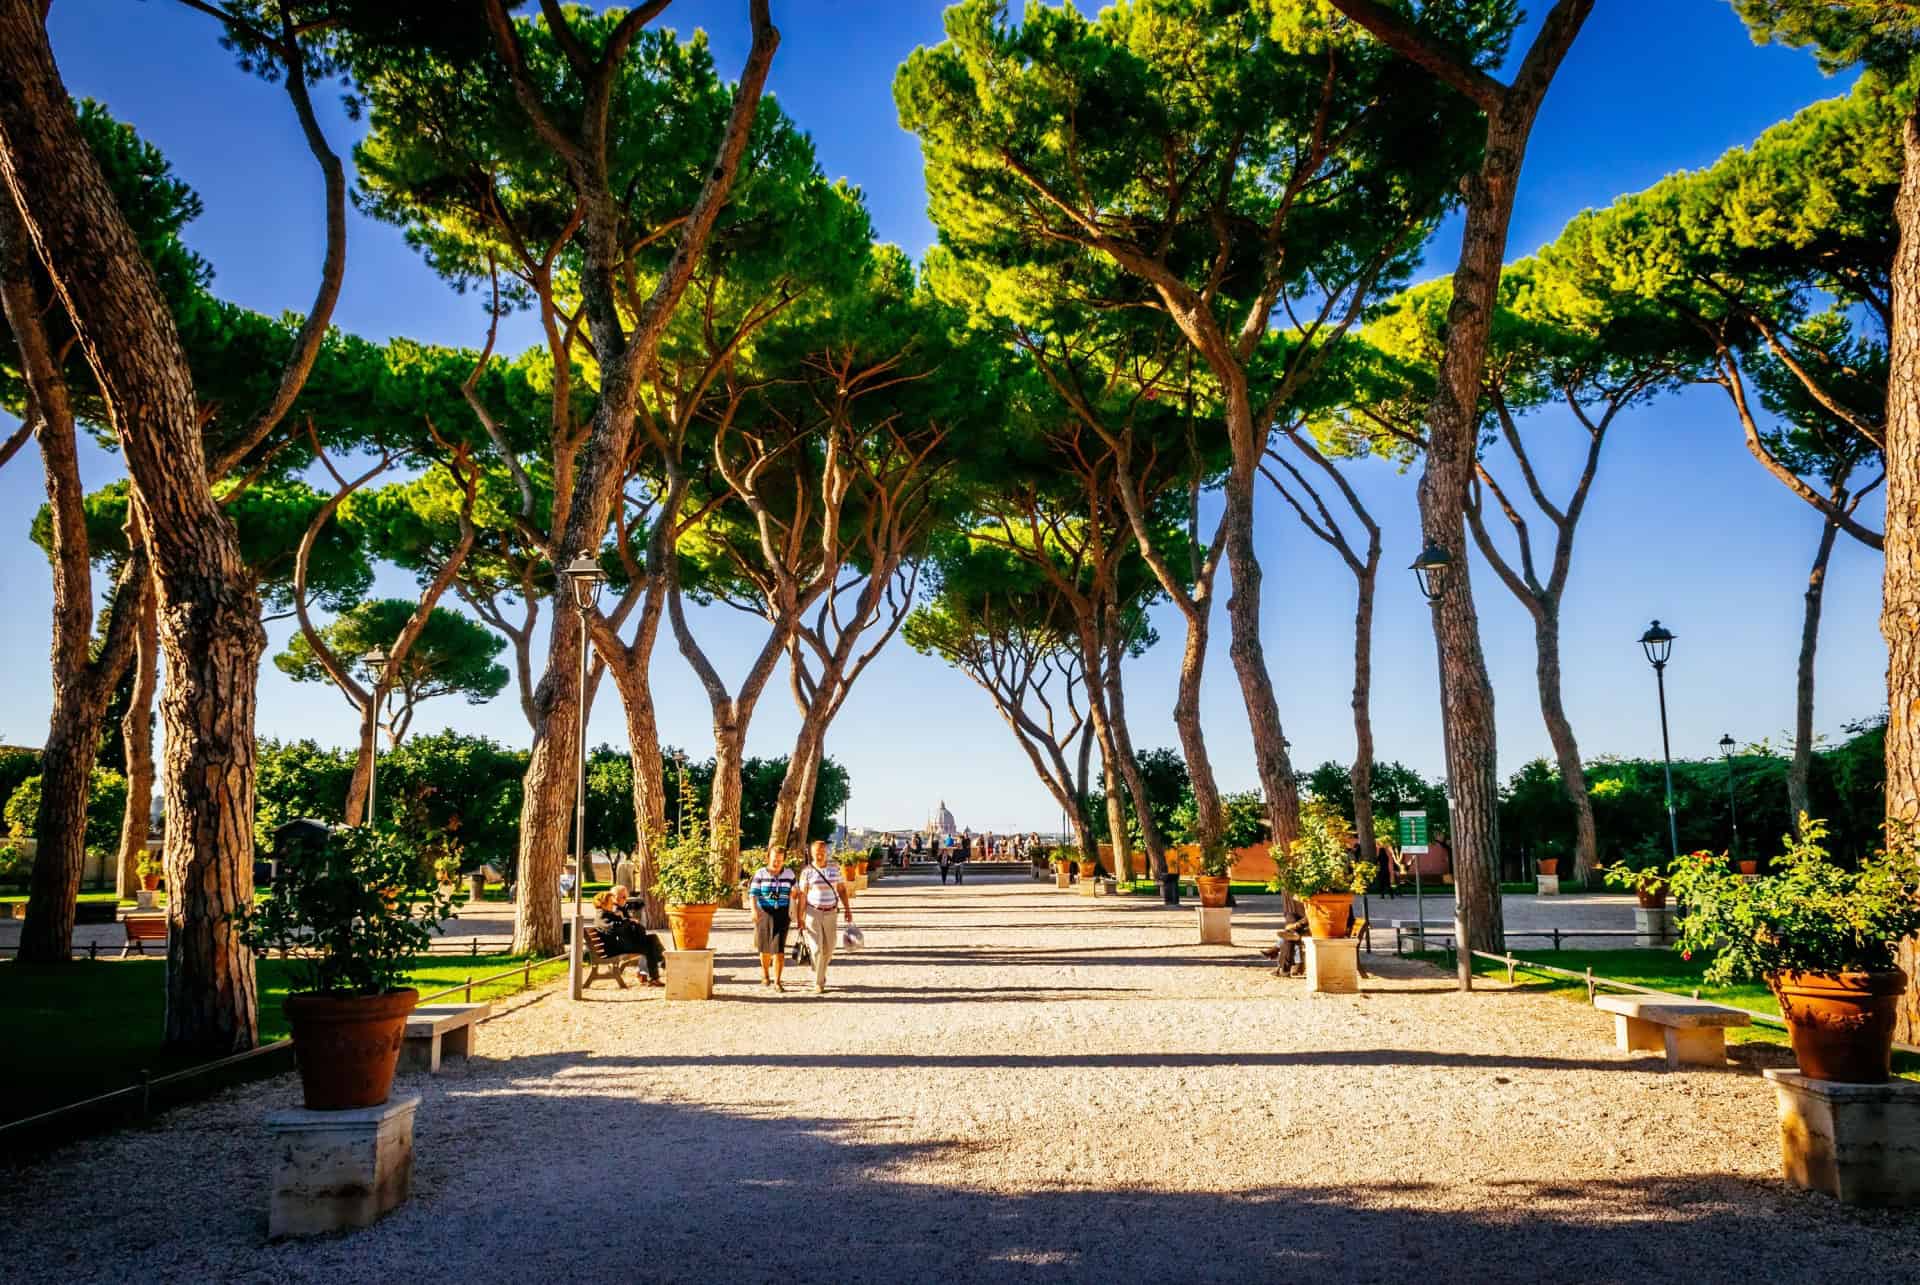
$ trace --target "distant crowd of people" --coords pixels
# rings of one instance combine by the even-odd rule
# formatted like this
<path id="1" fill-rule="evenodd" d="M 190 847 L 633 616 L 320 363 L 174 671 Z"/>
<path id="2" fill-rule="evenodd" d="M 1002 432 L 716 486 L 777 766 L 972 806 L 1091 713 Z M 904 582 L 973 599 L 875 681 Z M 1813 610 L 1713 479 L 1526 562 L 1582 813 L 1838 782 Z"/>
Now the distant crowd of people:
<path id="1" fill-rule="evenodd" d="M 963 881 L 965 865 L 970 861 L 994 860 L 1031 862 L 1048 848 L 1037 833 L 998 835 L 992 832 L 976 834 L 970 832 L 932 833 L 915 832 L 909 836 L 890 840 L 876 846 L 874 852 L 890 866 L 903 868 L 910 864 L 931 860 L 938 864 L 942 883 Z"/>

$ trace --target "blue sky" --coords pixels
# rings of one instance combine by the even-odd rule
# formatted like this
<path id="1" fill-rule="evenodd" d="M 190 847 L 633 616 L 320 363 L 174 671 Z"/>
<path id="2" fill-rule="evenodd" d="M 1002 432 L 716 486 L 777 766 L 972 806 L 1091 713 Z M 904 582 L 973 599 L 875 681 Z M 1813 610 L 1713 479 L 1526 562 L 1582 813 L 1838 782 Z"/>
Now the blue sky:
<path id="1" fill-rule="evenodd" d="M 1780 744 L 1791 726 L 1802 589 L 1820 523 L 1746 455 L 1722 392 L 1704 387 L 1631 412 L 1616 428 L 1583 528 L 1562 619 L 1567 708 L 1586 754 L 1658 754 L 1652 677 L 1634 640 L 1654 615 L 1680 634 L 1668 678 L 1676 754 L 1709 754 L 1721 733 Z M 303 310 L 312 296 L 321 249 L 319 179 L 280 92 L 235 69 L 210 21 L 165 0 L 59 0 L 50 17 L 56 56 L 71 92 L 100 99 L 159 146 L 207 203 L 188 240 L 215 265 L 217 292 L 260 311 Z M 1598 7 L 1545 104 L 1527 160 L 1510 244 L 1515 258 L 1552 238 L 1571 215 L 1681 168 L 1702 166 L 1807 103 L 1843 90 L 1795 51 L 1755 48 L 1722 0 L 1612 0 Z M 863 677 L 832 732 L 828 750 L 852 769 L 855 824 L 911 825 L 944 797 L 963 825 L 1001 829 L 1051 825 L 1055 811 L 984 696 L 963 677 L 897 643 Z M 891 97 L 892 71 L 912 48 L 941 38 L 939 0 L 774 0 L 783 39 L 770 84 L 786 110 L 813 134 L 824 169 L 863 188 L 879 235 L 918 255 L 930 242 L 917 142 L 898 128 Z M 1296 759 L 1307 764 L 1351 754 L 1351 576 L 1270 497 L 1262 497 L 1259 544 L 1266 576 L 1265 637 Z M 1418 549 L 1412 480 L 1383 465 L 1361 469 L 1357 483 L 1386 530 L 1375 647 L 1374 717 L 1379 754 L 1439 775 L 1432 640 L 1407 564 Z M 36 457 L 26 451 L 0 474 L 0 584 L 10 609 L 0 640 L 0 741 L 40 744 L 48 712 L 49 569 L 24 530 L 44 495 Z M 366 336 L 476 345 L 485 324 L 474 296 L 455 296 L 389 228 L 353 215 L 338 325 Z M 1819 669 L 1818 729 L 1827 734 L 1884 708 L 1878 555 L 1843 538 L 1830 575 Z M 1483 565 L 1474 574 L 1497 699 L 1502 773 L 1549 751 L 1535 696 L 1531 623 Z M 260 733 L 344 743 L 353 730 L 347 709 L 329 687 L 295 685 L 268 664 L 261 675 Z M 1221 778 L 1236 789 L 1253 785 L 1251 749 L 1220 626 L 1203 709 Z M 1168 746 L 1180 622 L 1167 612 L 1160 646 L 1128 669 L 1134 742 Z M 705 698 L 668 638 L 662 640 L 653 676 L 666 738 L 704 753 L 711 721 Z M 742 0 L 678 0 L 662 21 L 681 30 L 706 27 L 722 69 L 736 73 L 748 42 Z M 511 690 L 484 707 L 439 701 L 422 707 L 416 730 L 451 726 L 520 744 L 528 733 Z M 696 627 L 723 670 L 737 676 L 761 640 L 735 612 L 696 615 Z M 769 687 L 749 737 L 752 753 L 784 754 L 797 721 L 782 678 Z M 1536 436 L 1545 473 L 1563 494 L 1576 469 L 1576 427 L 1543 420 Z M 622 743 L 621 715 L 610 687 L 593 714 L 592 738 Z M 89 488 L 118 475 L 118 461 L 89 447 L 82 466 Z M 358 132 L 327 94 L 328 132 L 344 155 Z M 1448 225 L 1428 252 L 1433 273 L 1452 267 L 1458 225 Z M 378 588 L 404 595 L 411 582 L 389 572 Z M 287 625 L 273 625 L 271 649 L 285 645 Z"/>

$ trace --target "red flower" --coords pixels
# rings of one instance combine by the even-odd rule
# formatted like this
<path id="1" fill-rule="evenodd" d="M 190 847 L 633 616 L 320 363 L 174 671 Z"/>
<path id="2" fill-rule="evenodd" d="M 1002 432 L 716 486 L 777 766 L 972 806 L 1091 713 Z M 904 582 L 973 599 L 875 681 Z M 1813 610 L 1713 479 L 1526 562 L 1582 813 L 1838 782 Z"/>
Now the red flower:
<path id="1" fill-rule="evenodd" d="M 1682 956 L 1683 960 L 1690 961 L 1692 957 L 1692 950 L 1682 950 Z"/>

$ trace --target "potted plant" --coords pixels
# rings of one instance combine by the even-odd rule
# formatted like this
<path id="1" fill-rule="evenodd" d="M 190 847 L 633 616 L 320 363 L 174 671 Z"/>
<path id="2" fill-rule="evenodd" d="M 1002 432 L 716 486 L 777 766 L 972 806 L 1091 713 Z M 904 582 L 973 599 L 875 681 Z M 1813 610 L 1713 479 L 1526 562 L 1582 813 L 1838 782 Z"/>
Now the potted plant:
<path id="1" fill-rule="evenodd" d="M 715 911 L 729 891 L 725 881 L 724 860 L 713 852 L 703 821 L 691 817 L 680 837 L 656 836 L 653 846 L 656 854 L 655 888 L 665 904 L 676 950 L 706 950 Z"/>
<path id="2" fill-rule="evenodd" d="M 460 860 L 458 854 L 446 853 L 436 858 L 433 863 L 434 874 L 439 887 L 444 891 L 451 892 L 457 884 L 460 876 Z"/>
<path id="3" fill-rule="evenodd" d="M 1790 839 L 1768 876 L 1744 877 L 1732 871 L 1723 855 L 1695 851 L 1672 862 L 1670 886 L 1687 911 L 1679 944 L 1685 958 L 1697 950 L 1715 953 L 1704 979 L 1711 983 L 1763 978 L 1778 1001 L 1802 1074 L 1814 1079 L 1876 1084 L 1888 1080 L 1897 1009 L 1907 981 L 1895 964 L 1898 942 L 1920 932 L 1920 859 L 1910 839 L 1848 871 L 1826 858 L 1826 826 L 1802 815 L 1799 839 Z"/>
<path id="4" fill-rule="evenodd" d="M 1558 868 L 1561 858 L 1562 846 L 1559 841 L 1550 839 L 1542 842 L 1539 846 L 1541 855 L 1537 859 L 1538 874 L 1548 876 L 1557 876 Z"/>
<path id="5" fill-rule="evenodd" d="M 1300 810 L 1301 833 L 1283 859 L 1276 857 L 1277 883 L 1282 890 L 1305 902 L 1310 932 L 1314 937 L 1335 938 L 1347 936 L 1353 897 L 1366 890 L 1376 873 L 1375 864 L 1357 859 L 1353 829 L 1345 817 L 1325 802 L 1312 800 Z"/>
<path id="6" fill-rule="evenodd" d="M 1634 891 L 1641 907 L 1653 909 L 1665 906 L 1668 883 L 1667 873 L 1655 867 L 1635 868 L 1622 861 L 1600 869 L 1603 879 L 1608 886 Z"/>
<path id="7" fill-rule="evenodd" d="M 1199 873 L 1195 876 L 1201 907 L 1225 907 L 1231 888 L 1230 874 L 1232 855 L 1223 842 L 1211 849 L 1202 847 L 1199 858 Z"/>
<path id="8" fill-rule="evenodd" d="M 363 826 L 337 830 L 286 855 L 271 895 L 241 913 L 242 940 L 259 956 L 275 951 L 295 961 L 297 983 L 284 1002 L 308 1109 L 339 1110 L 378 1106 L 388 1098 L 407 1016 L 418 1000 L 418 991 L 405 985 L 410 958 L 426 951 L 441 922 L 453 915 L 458 902 L 425 879 L 416 852 L 394 832 Z"/>
<path id="9" fill-rule="evenodd" d="M 1758 859 L 1739 858 L 1734 861 L 1737 872 L 1742 876 L 1755 876 L 1758 871 Z"/>
<path id="10" fill-rule="evenodd" d="M 162 860 L 155 854 L 144 850 L 135 860 L 135 872 L 142 890 L 153 893 L 159 889 L 164 867 Z"/>
<path id="11" fill-rule="evenodd" d="M 1056 847 L 1049 853 L 1049 861 L 1055 873 L 1056 885 L 1057 889 L 1066 889 L 1071 886 L 1077 854 L 1071 849 L 1064 847 Z"/>

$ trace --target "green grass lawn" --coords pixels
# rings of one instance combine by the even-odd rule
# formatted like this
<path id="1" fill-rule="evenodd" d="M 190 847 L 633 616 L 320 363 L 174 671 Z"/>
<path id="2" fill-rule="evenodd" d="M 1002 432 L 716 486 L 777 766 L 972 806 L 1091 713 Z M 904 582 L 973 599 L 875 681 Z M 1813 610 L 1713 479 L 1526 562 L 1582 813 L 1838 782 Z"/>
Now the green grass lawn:
<path id="1" fill-rule="evenodd" d="M 90 903 L 111 902 L 117 901 L 115 893 L 111 891 L 83 892 L 78 895 L 77 901 Z M 0 894 L 0 904 L 8 905 L 27 902 L 29 896 L 24 892 L 16 894 Z"/>
<path id="2" fill-rule="evenodd" d="M 1595 977 L 1691 996 L 1778 1017 L 1779 1005 L 1763 982 L 1708 985 L 1701 980 L 1711 960 L 1701 955 L 1685 961 L 1676 950 L 1656 949 L 1570 950 L 1516 952 L 1541 964 L 1582 973 L 1591 968 Z M 1586 1003 L 1585 983 L 1523 968 L 1516 969 L 1516 981 L 1525 987 Z M 1761 1042 L 1785 1045 L 1789 1042 L 1785 1030 L 1757 1023 L 1751 1027 L 1727 1029 L 1729 1042 Z M 1920 1079 L 1920 1056 L 1894 1053 L 1894 1069 L 1903 1078 Z M 1476 958 L 1475 974 L 1506 979 L 1506 965 Z M 1442 952 L 1427 952 L 1413 956 L 1446 967 L 1446 955 Z"/>
<path id="3" fill-rule="evenodd" d="M 196 1059 L 165 1056 L 159 1051 L 164 999 L 164 960 L 152 957 L 142 959 L 79 961 L 66 965 L 0 964 L 0 1026 L 8 1050 L 0 1071 L 0 1123 L 130 1085 L 144 1068 L 157 1076 L 189 1067 Z M 409 978 L 423 995 L 520 965 L 525 957 L 500 954 L 448 955 L 417 958 Z M 281 1008 L 298 968 L 294 962 L 266 959 L 258 964 L 261 1040 L 282 1039 L 288 1032 Z M 474 989 L 475 1000 L 499 997 L 521 990 L 519 973 L 507 980 Z M 555 963 L 534 967 L 535 985 L 556 977 Z M 440 1002 L 459 1002 L 458 994 Z"/>

